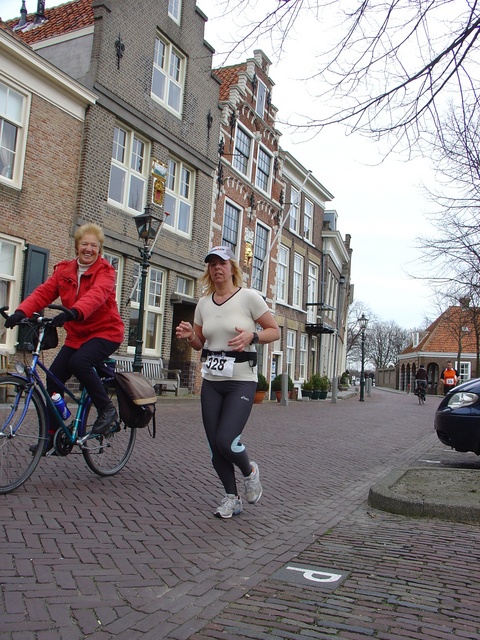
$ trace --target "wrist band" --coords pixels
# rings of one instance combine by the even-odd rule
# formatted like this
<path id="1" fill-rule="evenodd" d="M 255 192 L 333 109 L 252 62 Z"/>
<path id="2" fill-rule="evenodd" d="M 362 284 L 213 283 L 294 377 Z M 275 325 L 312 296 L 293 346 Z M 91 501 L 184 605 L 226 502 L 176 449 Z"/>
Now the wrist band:
<path id="1" fill-rule="evenodd" d="M 193 337 L 190 341 L 187 337 L 187 342 L 190 343 L 192 343 L 195 339 L 196 336 L 194 332 Z"/>

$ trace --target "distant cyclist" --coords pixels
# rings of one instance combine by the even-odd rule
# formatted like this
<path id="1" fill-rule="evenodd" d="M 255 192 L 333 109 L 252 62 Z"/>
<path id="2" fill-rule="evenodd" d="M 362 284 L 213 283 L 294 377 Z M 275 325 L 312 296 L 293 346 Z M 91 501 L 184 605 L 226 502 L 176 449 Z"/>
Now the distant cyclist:
<path id="1" fill-rule="evenodd" d="M 415 394 L 418 395 L 419 388 L 423 387 L 425 394 L 427 388 L 428 382 L 428 378 L 427 371 L 422 363 L 416 373 L 415 382 Z"/>

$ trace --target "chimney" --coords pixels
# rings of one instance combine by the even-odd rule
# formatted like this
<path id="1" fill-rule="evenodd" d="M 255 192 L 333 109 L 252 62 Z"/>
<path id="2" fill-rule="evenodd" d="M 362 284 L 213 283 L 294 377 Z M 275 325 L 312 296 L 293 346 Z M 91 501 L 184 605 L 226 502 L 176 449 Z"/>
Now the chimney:
<path id="1" fill-rule="evenodd" d="M 37 10 L 35 15 L 34 24 L 38 25 L 39 24 L 43 23 L 45 20 L 45 13 L 44 15 L 45 7 L 45 0 L 38 0 L 37 5 Z"/>
<path id="2" fill-rule="evenodd" d="M 16 28 L 20 28 L 26 25 L 27 20 L 26 19 L 27 15 L 27 11 L 25 1 L 26 0 L 22 0 L 22 6 L 20 11 L 20 15 L 21 17 L 19 22 Z"/>

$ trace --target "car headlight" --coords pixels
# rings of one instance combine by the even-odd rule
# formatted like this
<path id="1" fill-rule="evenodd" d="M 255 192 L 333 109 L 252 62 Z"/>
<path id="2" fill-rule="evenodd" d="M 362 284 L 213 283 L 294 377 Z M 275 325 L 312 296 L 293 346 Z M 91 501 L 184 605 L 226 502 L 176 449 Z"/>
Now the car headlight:
<path id="1" fill-rule="evenodd" d="M 479 395 L 469 392 L 459 392 L 453 394 L 449 400 L 447 406 L 452 409 L 455 409 L 470 406 L 476 403 L 479 399 Z"/>

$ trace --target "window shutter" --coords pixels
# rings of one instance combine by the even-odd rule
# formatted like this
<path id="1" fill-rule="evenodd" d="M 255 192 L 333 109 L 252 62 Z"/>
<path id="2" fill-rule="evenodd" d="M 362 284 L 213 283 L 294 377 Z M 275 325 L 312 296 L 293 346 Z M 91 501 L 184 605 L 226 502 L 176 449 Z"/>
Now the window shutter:
<path id="1" fill-rule="evenodd" d="M 26 250 L 24 276 L 22 288 L 22 295 L 21 299 L 23 300 L 29 295 L 41 284 L 47 279 L 49 258 L 50 250 L 32 245 L 27 245 Z M 25 340 L 27 328 L 20 325 L 18 335 L 18 349 L 23 350 L 32 350 L 32 345 Z"/>

